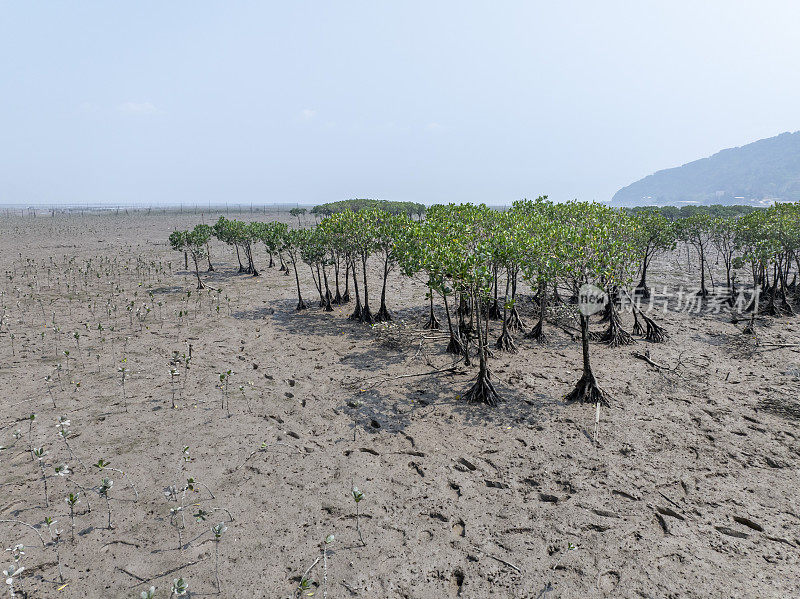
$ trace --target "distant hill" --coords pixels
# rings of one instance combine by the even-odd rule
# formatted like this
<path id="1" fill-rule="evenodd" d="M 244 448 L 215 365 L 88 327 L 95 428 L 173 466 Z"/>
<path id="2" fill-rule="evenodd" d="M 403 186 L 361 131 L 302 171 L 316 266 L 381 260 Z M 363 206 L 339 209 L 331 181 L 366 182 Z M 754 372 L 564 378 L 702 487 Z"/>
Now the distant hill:
<path id="1" fill-rule="evenodd" d="M 691 162 L 679 167 L 661 170 L 619 190 L 612 199 L 612 204 L 619 206 L 704 204 L 738 204 L 759 206 L 768 205 L 775 201 L 800 201 L 800 132 L 786 133 L 738 147 L 723 150 L 710 157 Z"/>

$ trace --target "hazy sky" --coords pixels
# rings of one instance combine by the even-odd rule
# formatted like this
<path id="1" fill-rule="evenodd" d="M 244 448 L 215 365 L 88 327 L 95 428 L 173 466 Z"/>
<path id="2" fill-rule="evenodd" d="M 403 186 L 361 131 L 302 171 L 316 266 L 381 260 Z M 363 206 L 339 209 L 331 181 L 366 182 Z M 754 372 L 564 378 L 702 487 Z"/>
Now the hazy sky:
<path id="1" fill-rule="evenodd" d="M 297 202 L 307 204 L 357 197 L 427 202 L 468 201 L 502 204 L 547 193 L 554 199 L 608 200 L 617 189 L 654 171 L 778 133 L 800 129 L 800 2 L 712 0 L 539 2 L 338 1 L 228 2 L 33 2 L 0 2 L 0 203 L 108 202 L 117 203 Z"/>

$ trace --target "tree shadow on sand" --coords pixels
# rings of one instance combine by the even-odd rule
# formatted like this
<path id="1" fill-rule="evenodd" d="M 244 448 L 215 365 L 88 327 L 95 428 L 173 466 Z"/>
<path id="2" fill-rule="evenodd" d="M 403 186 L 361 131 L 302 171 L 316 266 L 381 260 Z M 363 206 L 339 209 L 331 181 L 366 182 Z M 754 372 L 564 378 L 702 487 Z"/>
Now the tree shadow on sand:
<path id="1" fill-rule="evenodd" d="M 495 384 L 502 400 L 497 406 L 466 402 L 460 398 L 471 384 L 475 373 L 470 370 L 454 373 L 439 373 L 415 379 L 413 383 L 403 383 L 401 388 L 354 390 L 338 408 L 348 414 L 360 432 L 368 435 L 382 433 L 403 434 L 414 420 L 429 417 L 440 419 L 448 413 L 455 415 L 467 426 L 482 427 L 488 425 L 500 427 L 527 425 L 537 426 L 548 420 L 565 405 L 561 398 L 555 398 L 543 393 L 524 392 L 499 382 Z"/>

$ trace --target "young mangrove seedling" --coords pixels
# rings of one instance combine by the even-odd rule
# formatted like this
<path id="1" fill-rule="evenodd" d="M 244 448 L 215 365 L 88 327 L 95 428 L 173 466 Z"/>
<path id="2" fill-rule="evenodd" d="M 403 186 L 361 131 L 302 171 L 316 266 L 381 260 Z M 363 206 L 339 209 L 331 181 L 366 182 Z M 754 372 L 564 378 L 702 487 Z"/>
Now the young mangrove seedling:
<path id="1" fill-rule="evenodd" d="M 335 538 L 334 534 L 329 534 L 325 539 L 322 545 L 323 553 L 323 599 L 327 599 L 327 547 L 334 542 Z"/>
<path id="2" fill-rule="evenodd" d="M 118 368 L 121 378 L 121 385 L 122 399 L 125 412 L 129 412 L 128 411 L 125 388 L 125 383 L 126 375 L 128 371 L 124 365 Z M 126 361 L 126 357 L 122 359 L 123 365 Z"/>
<path id="3" fill-rule="evenodd" d="M 179 376 L 179 373 L 175 367 L 171 367 L 170 370 L 171 392 L 171 398 L 172 396 L 171 405 L 172 409 L 175 409 L 175 377 Z"/>
<path id="4" fill-rule="evenodd" d="M 231 371 L 230 369 L 225 372 L 219 374 L 220 388 L 222 391 L 222 406 L 224 409 L 227 404 L 227 416 L 229 417 L 232 415 L 230 414 L 229 401 L 227 396 L 228 388 L 228 383 L 231 375 Z"/>
<path id="5" fill-rule="evenodd" d="M 33 448 L 33 453 L 38 461 L 40 467 L 41 473 L 44 489 L 45 507 L 49 507 L 48 493 L 47 486 L 47 479 L 44 462 L 44 459 L 48 452 L 43 447 Z"/>
<path id="6" fill-rule="evenodd" d="M 45 379 L 46 385 L 47 390 L 53 404 L 54 409 L 57 409 L 55 397 L 54 397 L 51 386 L 50 387 L 50 382 L 52 379 L 51 375 L 46 375 Z"/>
<path id="7" fill-rule="evenodd" d="M 360 513 L 359 504 L 364 499 L 364 495 L 357 487 L 353 487 L 351 491 L 351 495 L 355 501 L 356 509 L 356 521 L 357 531 L 360 540 L 363 546 L 366 546 L 366 543 L 364 542 L 362 534 L 360 530 Z"/>
<path id="8" fill-rule="evenodd" d="M 108 528 L 109 530 L 114 528 L 112 522 L 112 514 L 110 504 L 110 498 L 109 494 L 113 486 L 113 480 L 107 478 L 103 478 L 100 485 L 98 489 L 98 494 L 105 498 L 107 507 L 108 519 Z"/>
<path id="9" fill-rule="evenodd" d="M 82 460 L 76 456 L 71 447 L 68 440 L 71 433 L 70 427 L 71 423 L 70 419 L 65 415 L 61 415 L 56 425 L 59 436 L 65 444 L 72 459 L 78 461 L 86 472 L 88 469 Z"/>
<path id="10" fill-rule="evenodd" d="M 9 595 L 11 599 L 13 599 L 17 596 L 15 592 L 14 582 L 14 578 L 21 574 L 25 568 L 21 566 L 17 567 L 14 563 L 3 570 L 3 574 L 5 578 L 5 581 L 9 588 Z"/>
<path id="11" fill-rule="evenodd" d="M 61 535 L 63 531 L 56 528 L 57 521 L 48 516 L 44 521 L 48 529 L 50 535 L 51 541 L 54 545 L 54 549 L 56 554 L 58 571 L 59 573 L 59 578 L 62 583 L 64 582 L 63 572 L 60 560 L 60 553 L 58 549 L 58 546 L 61 539 Z"/>
<path id="12" fill-rule="evenodd" d="M 71 541 L 74 545 L 75 540 L 74 533 L 75 526 L 74 523 L 74 513 L 75 507 L 80 501 L 79 496 L 81 495 L 78 493 L 70 493 L 65 499 L 65 501 L 69 507 L 70 511 L 71 535 Z"/>
<path id="13" fill-rule="evenodd" d="M 21 564 L 21 559 L 25 554 L 23 544 L 18 544 L 13 547 L 6 550 L 11 553 L 12 559 L 14 560 L 13 564 L 4 569 L 3 573 L 6 579 L 6 583 L 9 587 L 9 596 L 13 599 L 17 596 L 15 593 L 14 578 L 20 575 L 25 569 Z M 28 597 L 22 589 L 20 582 L 20 592 L 23 597 Z"/>
<path id="14" fill-rule="evenodd" d="M 220 523 L 210 528 L 214 536 L 215 546 L 215 576 L 217 591 L 220 594 L 221 590 L 219 575 L 219 543 L 223 534 L 227 531 L 227 527 L 224 523 Z"/>
<path id="15" fill-rule="evenodd" d="M 182 578 L 174 579 L 173 582 L 171 591 L 171 595 L 179 596 L 185 596 L 188 591 L 188 583 Z"/>
<path id="16" fill-rule="evenodd" d="M 152 586 L 150 588 L 140 593 L 140 599 L 154 599 L 155 593 L 155 588 L 156 587 Z"/>
<path id="17" fill-rule="evenodd" d="M 306 576 L 302 576 L 300 582 L 299 582 L 297 594 L 299 595 L 304 594 L 307 596 L 311 596 L 314 594 L 311 589 L 314 581 Z"/>
<path id="18" fill-rule="evenodd" d="M 110 462 L 108 462 L 101 458 L 93 466 L 101 472 L 105 470 L 121 474 L 128 485 L 134 492 L 135 498 L 135 502 L 139 500 L 138 490 L 134 483 L 130 481 L 126 472 L 120 469 L 114 468 L 110 466 Z"/>
<path id="19" fill-rule="evenodd" d="M 31 413 L 28 419 L 29 427 L 28 435 L 29 445 L 29 451 L 31 455 L 32 461 L 34 458 L 32 436 L 32 427 L 34 422 L 36 418 L 36 413 Z"/>
<path id="20" fill-rule="evenodd" d="M 178 546 L 178 550 L 181 551 L 183 550 L 182 532 L 182 522 L 178 520 L 178 516 L 181 516 L 182 521 L 182 512 L 185 506 L 178 506 L 170 508 L 170 524 L 175 527 L 178 533 L 179 542 Z"/>

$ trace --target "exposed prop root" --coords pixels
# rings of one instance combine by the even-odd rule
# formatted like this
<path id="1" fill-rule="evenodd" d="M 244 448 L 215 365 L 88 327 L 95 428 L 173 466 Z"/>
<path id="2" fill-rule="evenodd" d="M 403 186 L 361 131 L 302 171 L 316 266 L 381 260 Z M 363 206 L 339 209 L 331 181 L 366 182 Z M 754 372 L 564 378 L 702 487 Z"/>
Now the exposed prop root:
<path id="1" fill-rule="evenodd" d="M 511 331 L 516 332 L 524 330 L 525 325 L 520 316 L 517 310 L 516 306 L 512 306 L 510 311 L 506 320 L 506 327 Z"/>
<path id="2" fill-rule="evenodd" d="M 638 317 L 637 310 L 635 309 L 633 310 L 634 324 L 632 330 L 632 335 L 643 336 L 644 332 Z"/>
<path id="3" fill-rule="evenodd" d="M 349 291 L 347 291 L 342 295 L 341 302 L 344 303 L 348 303 L 352 300 L 351 299 Z"/>
<path id="4" fill-rule="evenodd" d="M 301 299 L 298 303 L 296 307 L 296 311 L 301 311 L 307 309 L 307 306 L 305 302 Z"/>
<path id="5" fill-rule="evenodd" d="M 362 309 L 361 314 L 361 322 L 372 325 L 376 322 L 375 318 L 370 310 L 369 305 L 365 305 Z"/>
<path id="6" fill-rule="evenodd" d="M 549 340 L 548 335 L 544 332 L 543 325 L 543 320 L 539 320 L 535 326 L 525 335 L 525 338 L 532 339 L 536 341 L 541 344 L 546 344 Z"/>
<path id="7" fill-rule="evenodd" d="M 355 307 L 354 312 L 348 317 L 350 321 L 355 321 L 362 322 L 362 314 L 363 310 L 361 304 L 357 303 Z"/>
<path id="8" fill-rule="evenodd" d="M 490 379 L 490 373 L 487 368 L 486 371 L 479 372 L 477 380 L 467 392 L 461 398 L 469 403 L 482 403 L 491 406 L 497 406 L 501 399 Z"/>
<path id="9" fill-rule="evenodd" d="M 646 326 L 646 331 L 645 340 L 655 343 L 661 343 L 666 341 L 669 337 L 669 335 L 665 329 L 657 324 L 643 313 L 641 315 L 645 322 Z"/>
<path id="10" fill-rule="evenodd" d="M 331 302 L 333 305 L 341 305 L 343 302 L 341 294 L 338 288 L 336 294 L 334 298 Z"/>
<path id="11" fill-rule="evenodd" d="M 393 319 L 390 312 L 388 310 L 384 304 L 375 316 L 375 322 L 391 322 Z"/>
<path id="12" fill-rule="evenodd" d="M 779 307 L 780 311 L 784 314 L 790 316 L 794 316 L 795 312 L 785 296 L 786 295 L 782 295 Z"/>
<path id="13" fill-rule="evenodd" d="M 609 400 L 609 396 L 598 386 L 595 378 L 591 372 L 584 372 L 573 390 L 564 397 L 564 400 L 568 402 L 576 402 L 595 404 L 599 403 L 606 407 L 610 406 Z"/>
<path id="14" fill-rule="evenodd" d="M 440 329 L 440 323 L 433 312 L 431 312 L 428 319 L 423 326 L 423 329 L 428 330 L 436 330 Z"/>
<path id="15" fill-rule="evenodd" d="M 651 290 L 646 285 L 642 286 L 641 284 L 635 288 L 633 292 L 634 296 L 637 296 L 644 299 L 647 299 L 651 297 Z"/>
<path id="16" fill-rule="evenodd" d="M 781 315 L 781 312 L 778 308 L 772 296 L 770 296 L 768 302 L 760 308 L 759 313 L 763 315 L 771 316 L 776 317 Z"/>
<path id="17" fill-rule="evenodd" d="M 466 352 L 464 346 L 459 338 L 455 335 L 451 334 L 450 340 L 446 349 L 447 353 L 460 356 L 464 356 Z"/>
<path id="18" fill-rule="evenodd" d="M 599 336 L 599 340 L 611 347 L 616 347 L 624 345 L 628 345 L 634 343 L 633 337 L 622 328 L 621 321 L 618 313 L 611 302 L 608 303 L 612 306 L 610 313 L 608 328 Z"/>
<path id="19" fill-rule="evenodd" d="M 514 342 L 512 337 L 506 328 L 501 334 L 496 343 L 495 346 L 498 350 L 503 351 L 510 353 L 517 353 L 517 349 Z"/>

